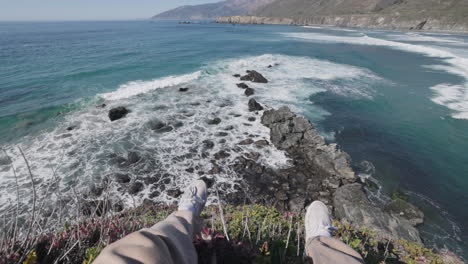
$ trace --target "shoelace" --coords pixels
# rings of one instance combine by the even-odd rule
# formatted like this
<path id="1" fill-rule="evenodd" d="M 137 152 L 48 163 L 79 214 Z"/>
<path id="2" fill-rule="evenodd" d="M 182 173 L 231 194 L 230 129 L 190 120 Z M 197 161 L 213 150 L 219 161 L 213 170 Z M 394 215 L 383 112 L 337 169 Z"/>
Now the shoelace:
<path id="1" fill-rule="evenodd" d="M 196 187 L 191 187 L 189 190 L 190 194 L 191 194 L 189 199 L 185 200 L 186 201 L 190 202 L 193 206 L 196 206 L 198 204 L 204 204 L 205 202 L 205 200 L 200 197 L 196 195 L 197 189 Z"/>

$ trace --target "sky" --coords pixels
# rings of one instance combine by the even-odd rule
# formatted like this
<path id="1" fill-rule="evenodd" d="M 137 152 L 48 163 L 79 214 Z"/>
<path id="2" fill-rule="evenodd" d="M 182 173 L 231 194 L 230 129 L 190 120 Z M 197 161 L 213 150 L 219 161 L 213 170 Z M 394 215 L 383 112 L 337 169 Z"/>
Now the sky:
<path id="1" fill-rule="evenodd" d="M 0 0 L 0 21 L 45 21 L 49 20 L 53 21 L 62 20 L 115 20 L 138 19 L 146 19 L 164 11 L 183 5 L 191 5 L 215 2 L 220 0 Z"/>

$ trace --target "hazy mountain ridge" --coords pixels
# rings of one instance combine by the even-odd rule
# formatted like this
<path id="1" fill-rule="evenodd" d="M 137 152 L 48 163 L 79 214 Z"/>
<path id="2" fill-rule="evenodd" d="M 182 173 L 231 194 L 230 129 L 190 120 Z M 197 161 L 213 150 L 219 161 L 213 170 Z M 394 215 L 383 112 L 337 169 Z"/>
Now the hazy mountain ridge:
<path id="1" fill-rule="evenodd" d="M 273 2 L 275 0 L 228 0 L 209 4 L 195 5 L 183 6 L 158 14 L 151 19 L 213 19 L 222 16 L 231 16 L 253 14 L 257 9 Z"/>
<path id="2" fill-rule="evenodd" d="M 468 0 L 229 0 L 221 2 L 201 5 L 180 7 L 157 15 L 153 19 L 207 19 L 220 18 L 216 20 L 221 23 L 272 24 L 317 25 L 328 25 L 350 27 L 360 27 L 380 29 L 427 30 L 468 31 Z"/>

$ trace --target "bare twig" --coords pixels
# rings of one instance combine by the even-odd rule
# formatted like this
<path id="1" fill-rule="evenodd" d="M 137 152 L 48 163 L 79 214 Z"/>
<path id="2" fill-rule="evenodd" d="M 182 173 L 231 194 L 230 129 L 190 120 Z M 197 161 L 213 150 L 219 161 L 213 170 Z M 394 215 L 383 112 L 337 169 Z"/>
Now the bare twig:
<path id="1" fill-rule="evenodd" d="M 220 216 L 223 227 L 224 233 L 227 240 L 230 241 L 227 231 L 226 224 L 225 222 L 223 210 L 221 204 L 221 200 L 219 196 L 218 190 L 216 187 L 216 192 L 218 200 L 218 204 L 220 212 Z"/>
<path id="2" fill-rule="evenodd" d="M 29 227 L 25 237 L 25 242 L 24 240 L 23 245 L 27 244 L 29 240 L 29 236 L 32 228 L 32 226 L 35 221 L 36 200 L 36 190 L 33 175 L 28 161 L 21 147 L 18 147 L 19 150 L 24 160 L 28 170 L 31 181 L 32 186 L 32 190 L 33 194 L 32 193 L 33 198 L 32 207 L 32 213 Z"/>
<path id="3" fill-rule="evenodd" d="M 287 251 L 289 244 L 290 237 L 292 229 L 292 221 L 293 217 L 291 214 L 289 217 L 289 229 L 288 231 L 286 243 L 284 251 L 284 256 L 286 256 Z"/>
<path id="4" fill-rule="evenodd" d="M 17 199 L 15 217 L 15 221 L 12 239 L 11 248 L 10 250 L 13 250 L 15 242 L 16 242 L 18 227 L 19 207 L 20 199 L 19 188 L 18 179 L 15 168 L 13 162 L 7 153 L 5 149 L 2 148 L 2 149 L 9 161 L 11 165 L 15 179 L 15 183 L 16 189 Z"/>

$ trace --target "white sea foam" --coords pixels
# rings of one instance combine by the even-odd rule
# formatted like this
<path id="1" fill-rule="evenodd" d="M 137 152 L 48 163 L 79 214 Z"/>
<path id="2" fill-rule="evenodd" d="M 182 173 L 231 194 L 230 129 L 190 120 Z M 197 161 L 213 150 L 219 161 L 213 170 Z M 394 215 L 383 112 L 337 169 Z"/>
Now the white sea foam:
<path id="1" fill-rule="evenodd" d="M 148 81 L 133 81 L 122 85 L 115 91 L 107 93 L 97 95 L 107 100 L 115 100 L 122 99 L 141 94 L 160 88 L 164 88 L 186 83 L 195 80 L 201 76 L 201 72 L 200 71 L 185 75 L 175 76 L 170 76 L 159 79 Z"/>
<path id="2" fill-rule="evenodd" d="M 391 38 L 391 40 L 395 41 L 399 41 L 420 42 L 427 42 L 438 43 L 451 44 L 466 45 L 468 44 L 464 42 L 447 36 L 442 37 L 440 36 L 428 36 L 423 34 L 415 33 L 406 33 L 404 34 L 398 34 L 386 35 L 386 36 Z"/>
<path id="3" fill-rule="evenodd" d="M 285 104 L 291 105 L 298 112 L 302 111 L 301 103 L 311 104 L 309 100 L 299 99 L 318 92 L 328 91 L 347 96 L 367 97 L 372 95 L 372 91 L 367 89 L 370 83 L 381 79 L 366 69 L 309 58 L 267 54 L 262 56 L 240 58 L 215 61 L 191 74 L 167 77 L 148 82 L 138 81 L 119 86 L 117 91 L 97 96 L 106 99 L 107 108 L 96 107 L 92 104 L 88 107 L 69 114 L 53 129 L 23 139 L 19 144 L 26 154 L 35 178 L 42 181 L 36 185 L 39 197 L 47 196 L 50 202 L 61 199 L 77 202 L 75 193 L 86 193 L 93 184 L 100 184 L 107 176 L 111 181 L 105 194 L 115 201 L 121 200 L 126 207 L 139 204 L 146 198 L 157 202 L 172 203 L 177 199 L 168 195 L 167 190 L 184 187 L 201 173 L 206 174 L 213 166 L 214 154 L 223 149 L 232 156 L 215 161 L 222 168 L 222 172 L 209 176 L 215 179 L 220 190 L 226 193 L 238 190 L 241 180 L 229 165 L 233 164 L 238 156 L 254 152 L 260 153 L 259 162 L 266 166 L 275 168 L 289 166 L 285 153 L 270 145 L 260 149 L 253 145 L 239 146 L 238 142 L 248 137 L 269 140 L 269 129 L 259 123 L 261 115 L 248 111 L 247 103 L 248 99 L 235 84 L 241 81 L 232 74 L 244 74 L 246 70 L 258 70 L 269 80 L 269 84 L 249 83 L 255 90 L 255 96 L 263 104 L 275 107 Z M 32 200 L 27 169 L 16 146 L 3 146 L 13 161 L 21 191 L 21 202 L 26 205 Z M 0 157 L 0 189 L 5 195 L 0 196 L 0 211 L 4 211 L 11 201 L 16 201 L 12 166 L 4 165 L 4 158 Z M 127 187 L 113 181 L 116 173 L 131 175 L 133 181 L 146 182 L 144 190 L 133 196 L 124 191 Z M 109 109 L 116 106 L 125 106 L 131 111 L 126 117 L 111 123 L 107 116 Z M 173 127 L 171 132 L 159 133 L 153 130 L 158 121 Z M 133 165 L 124 165 L 130 152 L 136 152 L 142 159 Z M 216 126 L 207 124 L 207 120 L 218 116 L 222 121 Z M 214 141 L 213 149 L 205 148 L 204 140 Z M 49 192 L 48 187 L 57 180 L 60 187 Z M 179 92 L 177 88 L 183 85 L 190 88 L 186 93 Z M 76 212 L 70 205 L 71 215 Z M 255 117 L 255 121 L 248 121 L 249 117 Z M 70 126 L 74 127 L 70 132 L 66 129 Z M 194 172 L 186 172 L 191 167 Z"/>
<path id="4" fill-rule="evenodd" d="M 433 101 L 437 103 L 445 106 L 454 111 L 451 117 L 461 119 L 467 119 L 468 113 L 468 59 L 448 50 L 437 47 L 418 45 L 370 37 L 364 34 L 352 36 L 344 36 L 328 35 L 317 33 L 283 33 L 284 36 L 292 38 L 317 42 L 345 43 L 359 45 L 382 46 L 400 50 L 423 54 L 430 57 L 439 58 L 449 65 L 434 65 L 428 66 L 434 69 L 443 70 L 462 77 L 466 80 L 461 84 L 440 84 L 430 88 L 435 92 Z"/>
<path id="5" fill-rule="evenodd" d="M 328 30 L 343 31 L 352 32 L 356 32 L 357 30 L 350 29 L 338 27 L 324 26 L 303 26 L 303 28 L 318 29 L 324 29 Z"/>

